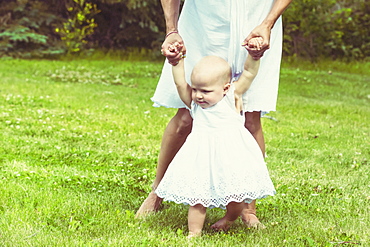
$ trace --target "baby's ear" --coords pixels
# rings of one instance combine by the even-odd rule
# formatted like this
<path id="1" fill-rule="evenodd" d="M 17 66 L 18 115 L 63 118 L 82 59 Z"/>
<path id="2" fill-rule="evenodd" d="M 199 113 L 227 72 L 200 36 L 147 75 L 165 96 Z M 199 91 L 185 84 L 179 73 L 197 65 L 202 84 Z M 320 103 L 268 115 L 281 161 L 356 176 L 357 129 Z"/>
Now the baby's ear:
<path id="1" fill-rule="evenodd" d="M 230 83 L 226 83 L 224 86 L 224 93 L 226 94 L 230 88 L 231 84 L 230 86 Z"/>

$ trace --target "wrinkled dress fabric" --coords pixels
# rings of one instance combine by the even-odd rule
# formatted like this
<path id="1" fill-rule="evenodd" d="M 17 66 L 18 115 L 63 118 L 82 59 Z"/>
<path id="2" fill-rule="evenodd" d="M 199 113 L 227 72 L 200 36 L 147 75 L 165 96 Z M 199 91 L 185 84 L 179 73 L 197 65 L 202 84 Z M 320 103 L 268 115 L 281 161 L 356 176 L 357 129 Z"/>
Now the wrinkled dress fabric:
<path id="1" fill-rule="evenodd" d="M 256 141 L 244 126 L 244 118 L 236 113 L 233 92 L 233 86 L 222 100 L 214 106 L 204 109 L 193 103 L 190 111 L 194 120 L 192 131 L 184 144 L 172 161 L 155 192 L 160 198 L 180 204 L 194 205 L 199 204 L 211 208 L 215 207 L 224 208 L 231 202 L 245 202 L 249 203 L 253 200 L 276 194 L 260 149 Z"/>
<path id="2" fill-rule="evenodd" d="M 209 55 L 215 55 L 223 58 L 229 63 L 232 68 L 234 79 L 237 79 L 243 69 L 243 65 L 247 55 L 247 51 L 241 46 L 244 40 L 250 32 L 264 20 L 272 6 L 274 0 L 226 0 L 222 1 L 204 0 L 186 0 L 183 7 L 179 20 L 179 32 L 183 39 L 187 50 L 187 56 L 185 59 L 186 80 L 190 83 L 190 77 L 192 69 L 197 62 L 203 57 Z M 261 60 L 261 64 L 259 72 L 252 85 L 243 97 L 244 107 L 244 111 L 260 111 L 267 112 L 276 110 L 282 46 L 282 22 L 280 17 L 276 22 L 271 32 L 270 49 L 266 51 Z M 154 106 L 162 106 L 174 108 L 184 108 L 185 106 L 179 97 L 172 77 L 171 66 L 167 61 L 165 61 L 159 81 L 156 90 L 152 99 Z"/>

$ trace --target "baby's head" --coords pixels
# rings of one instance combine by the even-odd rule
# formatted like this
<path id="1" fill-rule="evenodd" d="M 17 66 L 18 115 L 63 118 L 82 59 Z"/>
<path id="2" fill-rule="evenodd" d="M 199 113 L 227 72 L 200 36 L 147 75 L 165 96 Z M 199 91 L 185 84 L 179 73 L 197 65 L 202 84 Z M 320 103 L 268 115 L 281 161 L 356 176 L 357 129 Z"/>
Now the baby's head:
<path id="1" fill-rule="evenodd" d="M 219 102 L 224 96 L 228 90 L 230 86 L 231 76 L 231 69 L 228 63 L 223 59 L 219 57 L 215 56 L 206 56 L 201 59 L 195 66 L 193 70 L 191 75 L 192 91 L 192 100 L 203 108 L 207 108 L 212 106 Z"/>

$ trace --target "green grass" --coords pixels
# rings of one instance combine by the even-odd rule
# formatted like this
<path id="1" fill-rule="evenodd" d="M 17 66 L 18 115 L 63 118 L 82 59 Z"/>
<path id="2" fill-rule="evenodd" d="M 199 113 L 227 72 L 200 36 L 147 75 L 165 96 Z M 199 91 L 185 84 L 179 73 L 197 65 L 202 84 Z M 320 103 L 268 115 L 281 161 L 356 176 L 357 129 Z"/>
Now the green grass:
<path id="1" fill-rule="evenodd" d="M 245 228 L 239 220 L 227 233 L 218 234 L 211 231 L 208 226 L 224 214 L 222 210 L 209 210 L 203 237 L 190 242 L 186 240 L 187 228 L 187 207 L 166 202 L 159 213 L 142 220 L 134 220 L 134 214 L 149 191 L 154 175 L 163 130 L 175 111 L 171 109 L 152 107 L 151 99 L 161 70 L 161 63 L 140 61 L 132 62 L 105 59 L 100 60 L 44 61 L 10 60 L 0 62 L 0 246 L 291 246 L 370 246 L 369 228 L 370 192 L 369 142 L 370 124 L 370 83 L 369 64 L 352 65 L 336 63 L 325 63 L 316 65 L 291 63 L 282 65 L 278 110 L 263 119 L 267 150 L 267 162 L 278 195 L 258 201 L 258 215 L 267 228 L 259 231 Z"/>

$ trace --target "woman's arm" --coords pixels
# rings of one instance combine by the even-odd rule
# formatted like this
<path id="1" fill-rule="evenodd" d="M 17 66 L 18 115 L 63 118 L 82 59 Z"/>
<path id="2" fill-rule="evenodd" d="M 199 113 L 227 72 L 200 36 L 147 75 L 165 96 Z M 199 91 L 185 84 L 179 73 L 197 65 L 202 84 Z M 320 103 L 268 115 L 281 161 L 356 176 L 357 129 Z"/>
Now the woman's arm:
<path id="1" fill-rule="evenodd" d="M 180 4 L 180 0 L 161 0 L 161 4 L 164 12 L 165 21 L 166 25 L 166 36 L 161 48 L 162 48 L 161 52 L 168 60 L 170 64 L 175 65 L 181 59 L 181 55 L 186 55 L 186 48 L 181 37 L 178 32 L 178 23 Z M 169 47 L 175 43 L 181 44 L 182 48 L 181 50 L 170 50 Z"/>
<path id="2" fill-rule="evenodd" d="M 172 70 L 174 81 L 176 85 L 179 96 L 186 106 L 190 108 L 192 99 L 192 89 L 185 79 L 184 63 L 184 59 L 181 59 L 177 65 L 173 66 L 172 65 Z"/>
<path id="3" fill-rule="evenodd" d="M 180 0 L 161 0 L 161 4 L 163 9 L 165 19 L 166 27 L 166 33 L 168 33 L 174 31 L 178 31 L 178 26 L 177 28 L 178 21 L 180 4 Z"/>
<path id="4" fill-rule="evenodd" d="M 256 59 L 262 57 L 265 51 L 270 48 L 270 40 L 271 30 L 277 20 L 283 13 L 292 1 L 293 0 L 275 0 L 273 5 L 269 13 L 266 17 L 262 22 L 261 24 L 254 28 L 244 41 L 244 45 L 248 44 L 249 40 L 255 37 L 262 37 L 263 41 L 261 49 L 257 51 L 253 49 L 253 53 L 252 56 Z M 251 49 L 255 47 L 250 47 L 246 46 L 247 49 L 251 48 Z"/>

